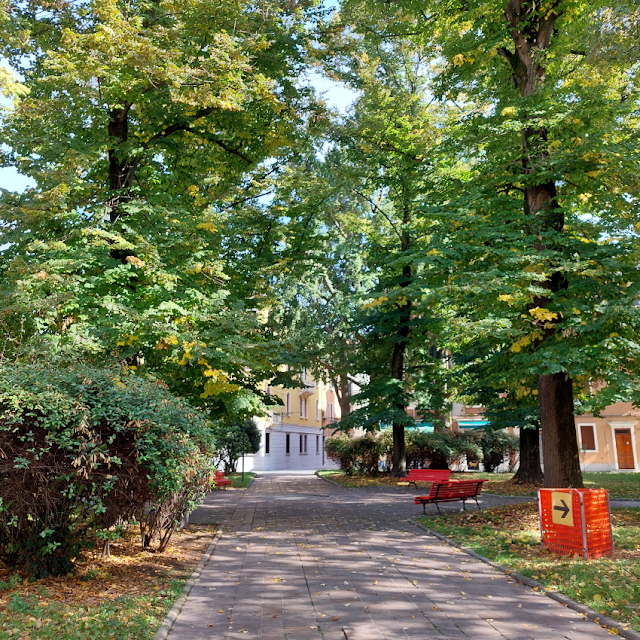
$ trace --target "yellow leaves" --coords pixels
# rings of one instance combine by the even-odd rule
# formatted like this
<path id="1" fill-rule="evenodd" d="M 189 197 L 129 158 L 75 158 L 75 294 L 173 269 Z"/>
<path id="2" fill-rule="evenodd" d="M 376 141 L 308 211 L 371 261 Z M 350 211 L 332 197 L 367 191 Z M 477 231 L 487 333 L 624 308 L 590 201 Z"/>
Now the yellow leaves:
<path id="1" fill-rule="evenodd" d="M 519 353 L 523 348 L 529 345 L 535 341 L 543 337 L 543 331 L 537 330 L 532 332 L 532 333 L 522 337 L 511 346 L 510 350 L 515 353 Z"/>
<path id="2" fill-rule="evenodd" d="M 552 312 L 547 309 L 545 309 L 538 307 L 536 307 L 529 310 L 531 316 L 538 321 L 542 321 L 547 322 L 557 319 L 559 317 L 557 313 Z"/>
<path id="3" fill-rule="evenodd" d="M 197 225 L 197 228 L 205 229 L 206 231 L 213 232 L 217 231 L 217 229 L 213 223 L 209 222 L 202 222 Z"/>
<path id="4" fill-rule="evenodd" d="M 44 271 L 40 270 L 37 274 L 35 274 L 34 278 L 37 280 L 44 280 L 46 279 L 48 274 Z"/>
<path id="5" fill-rule="evenodd" d="M 502 302 L 507 302 L 505 303 L 511 304 L 514 302 L 514 298 L 512 295 L 508 294 L 502 294 L 498 296 L 498 300 Z"/>
<path id="6" fill-rule="evenodd" d="M 593 194 L 589 192 L 585 192 L 578 195 L 578 198 L 584 203 L 588 202 L 588 201 L 593 195 Z"/>
<path id="7" fill-rule="evenodd" d="M 456 54 L 452 59 L 454 66 L 462 66 L 465 62 L 472 63 L 474 62 L 475 58 L 471 57 L 466 57 L 462 54 Z"/>
<path id="8" fill-rule="evenodd" d="M 434 256 L 440 255 L 440 253 L 436 248 L 432 249 L 428 252 L 427 251 L 427 255 Z"/>
<path id="9" fill-rule="evenodd" d="M 196 341 L 190 342 L 184 341 L 183 343 L 184 353 L 182 359 L 178 363 L 178 365 L 183 366 L 190 362 L 194 358 L 191 354 L 191 350 L 196 346 L 201 346 L 206 348 L 206 343 Z"/>
<path id="10" fill-rule="evenodd" d="M 125 344 L 128 346 L 132 346 L 135 341 L 140 340 L 137 336 L 129 334 L 125 339 L 118 341 L 117 342 L 117 346 L 125 346 Z"/>
<path id="11" fill-rule="evenodd" d="M 585 175 L 589 176 L 587 177 L 592 177 L 594 178 L 598 176 L 601 173 L 600 170 L 593 170 L 591 171 L 587 171 Z"/>
<path id="12" fill-rule="evenodd" d="M 210 396 L 214 395 L 218 395 L 222 393 L 227 393 L 239 390 L 241 386 L 228 382 L 228 376 L 221 370 L 209 368 L 204 371 L 204 375 L 210 378 L 204 385 L 204 392 L 199 396 L 205 399 Z"/>
<path id="13" fill-rule="evenodd" d="M 548 149 L 557 149 L 561 147 L 562 146 L 562 142 L 559 140 L 554 140 L 548 144 Z"/>
<path id="14" fill-rule="evenodd" d="M 582 312 L 578 309 L 574 307 L 573 306 L 572 310 L 574 314 L 580 315 L 581 313 Z"/>
<path id="15" fill-rule="evenodd" d="M 517 111 L 515 107 L 505 107 L 501 112 L 501 116 L 506 117 L 513 117 L 517 115 Z"/>
<path id="16" fill-rule="evenodd" d="M 614 338 L 619 336 L 620 335 L 616 332 L 612 332 L 609 336 L 610 338 Z"/>
<path id="17" fill-rule="evenodd" d="M 373 308 L 382 304 L 387 301 L 388 301 L 388 297 L 384 296 L 382 296 L 370 302 L 365 304 L 360 308 L 365 309 Z"/>

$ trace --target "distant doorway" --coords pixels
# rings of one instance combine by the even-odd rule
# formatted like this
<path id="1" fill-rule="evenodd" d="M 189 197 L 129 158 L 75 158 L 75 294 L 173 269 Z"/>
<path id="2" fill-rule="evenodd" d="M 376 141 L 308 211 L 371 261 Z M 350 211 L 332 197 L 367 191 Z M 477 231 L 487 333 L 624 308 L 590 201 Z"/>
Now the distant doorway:
<path id="1" fill-rule="evenodd" d="M 617 456 L 618 468 L 621 469 L 634 469 L 635 465 L 631 435 L 631 429 L 615 429 L 615 439 Z"/>

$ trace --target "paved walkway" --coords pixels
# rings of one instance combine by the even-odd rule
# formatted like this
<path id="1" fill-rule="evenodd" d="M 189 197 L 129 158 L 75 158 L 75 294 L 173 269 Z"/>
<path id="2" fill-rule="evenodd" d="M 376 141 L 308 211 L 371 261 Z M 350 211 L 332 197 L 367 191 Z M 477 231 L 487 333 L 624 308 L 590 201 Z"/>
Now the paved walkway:
<path id="1" fill-rule="evenodd" d="M 168 640 L 236 639 L 293 640 L 473 639 L 544 640 L 591 640 L 609 638 L 607 631 L 568 609 L 417 529 L 408 519 L 419 515 L 420 509 L 412 504 L 411 491 L 343 489 L 313 476 L 264 475 L 246 491 L 212 492 L 191 521 L 228 521 L 213 556 L 190 594 Z M 484 506 L 504 502 L 504 498 L 485 497 Z"/>

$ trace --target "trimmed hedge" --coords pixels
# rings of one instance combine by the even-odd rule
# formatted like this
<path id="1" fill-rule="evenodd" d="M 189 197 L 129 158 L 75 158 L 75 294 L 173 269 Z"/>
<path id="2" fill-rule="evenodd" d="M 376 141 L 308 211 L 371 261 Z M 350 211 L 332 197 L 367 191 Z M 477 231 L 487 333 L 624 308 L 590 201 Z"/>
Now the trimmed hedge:
<path id="1" fill-rule="evenodd" d="M 209 423 L 202 412 L 170 394 L 163 384 L 131 375 L 125 376 L 113 371 L 84 367 L 53 369 L 42 366 L 4 366 L 0 370 L 0 558 L 9 565 L 24 565 L 35 575 L 59 574 L 73 571 L 75 559 L 83 547 L 102 539 L 108 551 L 108 540 L 116 535 L 118 526 L 135 519 L 140 523 L 143 544 L 165 547 L 183 511 L 193 508 L 208 486 L 210 463 L 215 447 Z"/>
<path id="2" fill-rule="evenodd" d="M 473 432 L 445 430 L 438 432 L 407 431 L 405 435 L 407 466 L 411 468 L 445 468 L 455 463 L 464 455 L 485 460 L 492 470 L 499 464 L 513 451 L 517 450 L 518 444 L 517 439 L 502 432 L 479 430 Z M 351 438 L 343 434 L 328 439 L 325 446 L 328 457 L 338 463 L 343 471 L 349 475 L 356 473 L 377 474 L 380 460 L 386 458 L 389 470 L 392 456 L 393 443 L 391 431 L 371 432 L 363 437 Z"/>

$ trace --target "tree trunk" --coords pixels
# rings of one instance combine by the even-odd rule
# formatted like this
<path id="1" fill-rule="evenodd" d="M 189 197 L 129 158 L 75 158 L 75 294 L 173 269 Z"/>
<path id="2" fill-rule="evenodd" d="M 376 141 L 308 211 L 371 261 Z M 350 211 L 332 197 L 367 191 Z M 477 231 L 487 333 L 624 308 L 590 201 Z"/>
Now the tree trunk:
<path id="1" fill-rule="evenodd" d="M 430 460 L 429 468 L 436 470 L 445 470 L 449 469 L 448 461 L 446 456 L 439 455 L 441 456 L 433 456 Z"/>
<path id="2" fill-rule="evenodd" d="M 545 486 L 568 487 L 583 487 L 578 455 L 577 439 L 573 416 L 573 401 L 571 380 L 565 372 L 539 375 L 538 385 L 545 471 L 544 476 Z M 520 0 L 507 0 L 503 17 L 509 28 L 514 47 L 514 52 L 505 47 L 499 47 L 498 52 L 511 66 L 513 86 L 522 98 L 533 97 L 544 83 L 546 72 L 545 62 L 556 22 L 563 13 L 558 3 L 552 12 L 542 6 Z M 544 245 L 540 234 L 546 232 L 563 233 L 564 215 L 558 203 L 555 176 L 547 177 L 544 183 L 532 178 L 541 166 L 545 170 L 548 161 L 547 132 L 545 125 L 532 127 L 524 124 L 521 130 L 522 148 L 522 172 L 525 179 L 524 213 L 530 218 L 529 231 L 537 252 L 553 250 L 554 246 Z M 554 270 L 547 260 L 547 267 L 552 273 L 550 279 L 537 283 L 553 294 L 568 286 L 565 275 Z M 562 320 L 558 317 L 555 321 L 540 323 L 544 328 L 544 337 L 537 342 L 538 346 L 556 334 L 555 324 Z M 533 301 L 529 308 L 545 307 L 550 301 L 542 296 Z M 530 118 L 522 111 L 523 122 Z"/>
<path id="3" fill-rule="evenodd" d="M 339 399 L 341 414 L 341 419 L 350 413 L 351 409 L 350 397 L 349 392 L 349 384 L 348 377 L 345 373 L 340 376 L 340 390 Z"/>
<path id="4" fill-rule="evenodd" d="M 392 475 L 397 478 L 406 476 L 406 455 L 405 432 L 404 424 L 393 423 L 393 441 L 392 464 Z"/>
<path id="5" fill-rule="evenodd" d="M 538 379 L 542 433 L 542 439 L 544 470 L 544 487 L 564 488 L 571 487 L 580 488 L 584 486 L 581 472 L 574 417 L 572 379 L 566 374 L 562 372 L 549 375 L 540 375 Z"/>
<path id="6" fill-rule="evenodd" d="M 540 428 L 520 428 L 520 435 L 519 467 L 513 479 L 516 484 L 529 484 L 542 483 L 543 477 L 540 461 Z"/>

